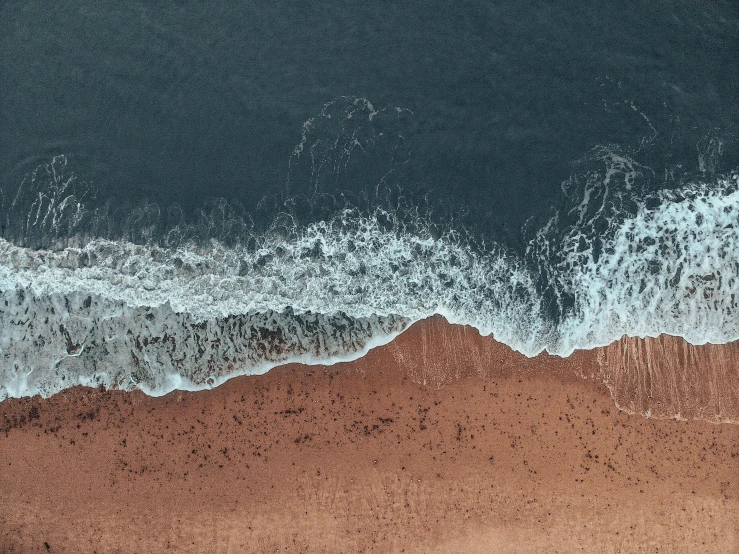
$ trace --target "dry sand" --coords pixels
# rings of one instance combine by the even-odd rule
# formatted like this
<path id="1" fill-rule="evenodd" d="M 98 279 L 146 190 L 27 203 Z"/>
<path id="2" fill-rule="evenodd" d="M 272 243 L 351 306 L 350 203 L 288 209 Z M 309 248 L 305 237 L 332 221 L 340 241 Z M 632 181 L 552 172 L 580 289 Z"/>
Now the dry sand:
<path id="1" fill-rule="evenodd" d="M 36 398 L 0 402 L 0 552 L 348 552 L 739 552 L 739 425 L 709 421 L 737 420 L 737 345 L 690 347 L 678 339 L 626 340 L 593 352 L 577 353 L 566 360 L 545 356 L 530 360 L 471 330 L 435 318 L 417 324 L 388 345 L 373 350 L 361 360 L 329 366 L 286 365 L 261 376 L 236 378 L 215 390 L 150 398 L 139 392 L 102 391 L 78 387 L 44 400 Z"/>

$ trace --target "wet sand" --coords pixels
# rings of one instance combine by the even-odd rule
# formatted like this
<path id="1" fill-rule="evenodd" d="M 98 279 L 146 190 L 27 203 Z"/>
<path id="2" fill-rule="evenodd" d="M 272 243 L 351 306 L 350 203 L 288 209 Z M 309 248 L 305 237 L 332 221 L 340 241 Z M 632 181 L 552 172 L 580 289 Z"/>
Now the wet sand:
<path id="1" fill-rule="evenodd" d="M 692 347 L 675 338 L 628 340 L 563 360 L 546 355 L 530 360 L 473 331 L 435 318 L 420 323 L 358 361 L 327 366 L 286 365 L 261 376 L 236 378 L 213 390 L 151 398 L 139 392 L 104 391 L 77 387 L 44 400 L 37 398 L 0 402 L 0 552 L 439 552 L 739 552 L 739 425 L 715 422 L 737 420 L 737 345 Z"/>

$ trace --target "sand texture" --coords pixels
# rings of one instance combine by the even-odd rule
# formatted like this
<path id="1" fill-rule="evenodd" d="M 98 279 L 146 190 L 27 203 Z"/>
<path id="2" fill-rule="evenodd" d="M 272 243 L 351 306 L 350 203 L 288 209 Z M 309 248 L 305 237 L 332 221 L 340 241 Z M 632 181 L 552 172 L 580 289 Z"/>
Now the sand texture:
<path id="1" fill-rule="evenodd" d="M 739 343 L 693 346 L 678 338 L 664 335 L 654 339 L 625 338 L 595 352 L 599 363 L 589 365 L 590 377 L 607 385 L 619 407 L 630 412 L 648 414 L 652 417 L 672 417 L 690 419 L 704 419 L 717 422 L 739 422 Z"/>
<path id="2" fill-rule="evenodd" d="M 739 552 L 739 425 L 721 422 L 738 420 L 739 386 L 737 345 L 691 346 L 676 338 L 630 339 L 564 359 L 548 356 L 528 359 L 476 331 L 433 318 L 414 325 L 390 344 L 374 349 L 358 361 L 327 366 L 285 365 L 262 376 L 238 377 L 213 390 L 151 398 L 139 392 L 106 391 L 77 387 L 51 397 L 0 402 L 0 553 L 65 552 L 99 553 L 190 552 L 406 552 L 410 553 L 497 552 Z"/>

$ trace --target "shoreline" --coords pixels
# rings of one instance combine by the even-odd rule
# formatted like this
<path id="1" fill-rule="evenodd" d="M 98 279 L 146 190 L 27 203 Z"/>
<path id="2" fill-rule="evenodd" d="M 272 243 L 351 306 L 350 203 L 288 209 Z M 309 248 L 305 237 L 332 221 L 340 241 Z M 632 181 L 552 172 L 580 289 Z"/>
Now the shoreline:
<path id="1" fill-rule="evenodd" d="M 261 366 L 242 372 L 221 373 L 208 379 L 208 384 L 198 385 L 180 375 L 168 375 L 168 380 L 175 385 L 166 392 L 156 391 L 134 384 L 134 389 L 120 389 L 120 392 L 140 391 L 151 397 L 158 398 L 179 392 L 208 392 L 234 379 L 262 376 L 283 366 L 327 367 L 356 362 L 376 348 L 387 348 L 394 356 L 394 362 L 411 377 L 430 387 L 440 386 L 460 377 L 459 368 L 451 370 L 460 359 L 444 359 L 440 370 L 438 359 L 430 362 L 436 374 L 428 376 L 429 367 L 405 355 L 394 344 L 400 335 L 420 329 L 429 330 L 443 338 L 448 332 L 455 333 L 465 346 L 475 353 L 474 360 L 462 360 L 463 365 L 474 363 L 477 375 L 485 375 L 495 370 L 485 357 L 490 349 L 499 350 L 517 367 L 545 371 L 544 364 L 551 370 L 568 366 L 570 371 L 582 378 L 604 384 L 609 390 L 618 409 L 649 418 L 690 420 L 699 419 L 717 423 L 739 423 L 739 342 L 692 344 L 680 336 L 661 334 L 656 337 L 637 337 L 625 336 L 604 346 L 575 350 L 566 356 L 543 352 L 531 357 L 519 352 L 470 326 L 451 322 L 443 314 L 436 314 L 410 323 L 405 327 L 385 335 L 369 339 L 364 346 L 352 352 L 323 359 L 310 354 L 304 354 L 282 361 L 266 362 Z M 58 394 L 78 388 L 100 389 L 108 387 L 81 382 L 47 396 L 32 395 L 10 396 L 7 401 L 35 398 L 47 400 Z"/>
<path id="2" fill-rule="evenodd" d="M 48 398 L 8 399 L 0 404 L 0 506 L 0 552 L 156 552 L 171 549 L 184 552 L 402 552 L 567 552 L 578 549 L 594 552 L 672 550 L 735 551 L 739 543 L 739 426 L 711 424 L 734 413 L 736 344 L 693 347 L 672 339 L 625 339 L 608 347 L 563 358 L 544 355 L 529 359 L 467 327 L 455 326 L 438 317 L 422 321 L 357 360 L 329 365 L 286 364 L 259 376 L 240 376 L 208 391 L 176 391 L 157 398 L 134 392 L 74 387 Z M 675 409 L 698 420 L 685 421 L 666 415 Z M 645 419 L 644 408 L 656 411 Z"/>

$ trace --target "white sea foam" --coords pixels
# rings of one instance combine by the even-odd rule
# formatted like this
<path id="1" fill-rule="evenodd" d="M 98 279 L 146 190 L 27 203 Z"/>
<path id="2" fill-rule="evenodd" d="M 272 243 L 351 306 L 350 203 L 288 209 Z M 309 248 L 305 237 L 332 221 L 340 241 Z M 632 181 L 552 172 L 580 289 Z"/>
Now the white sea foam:
<path id="1" fill-rule="evenodd" d="M 174 312 L 167 303 L 156 308 L 127 306 L 123 303 L 77 292 L 34 296 L 30 288 L 5 292 L 0 317 L 3 332 L 0 336 L 0 398 L 39 394 L 46 396 L 77 384 L 128 389 L 136 387 L 152 395 L 164 394 L 175 389 L 195 390 L 212 387 L 236 375 L 262 373 L 277 365 L 290 361 L 331 363 L 363 355 L 368 349 L 390 339 L 407 326 L 408 320 L 399 316 L 354 318 L 341 314 L 326 315 L 267 312 L 198 321 L 188 314 Z"/>
<path id="2" fill-rule="evenodd" d="M 588 227 L 587 210 L 578 211 L 578 222 L 557 235 L 552 222 L 539 232 L 528 253 L 548 265 L 549 289 L 563 304 L 559 319 L 544 316 L 537 278 L 523 261 L 501 250 L 477 251 L 449 235 L 438 238 L 385 229 L 376 218 L 362 218 L 348 211 L 335 220 L 311 225 L 291 239 L 264 236 L 259 248 L 227 247 L 215 241 L 208 247 L 192 245 L 171 249 L 101 239 L 59 250 L 33 250 L 0 240 L 0 286 L 4 306 L 0 311 L 0 397 L 49 394 L 76 384 L 140 388 L 150 394 L 215 386 L 236 374 L 259 373 L 286 361 L 323 362 L 351 359 L 392 338 L 413 321 L 439 313 L 452 322 L 469 324 L 529 356 L 545 350 L 560 355 L 609 343 L 623 335 L 650 336 L 666 333 L 681 336 L 693 343 L 722 343 L 739 338 L 739 259 L 739 176 L 733 175 L 709 184 L 694 184 L 647 198 L 630 211 L 612 210 L 597 248 Z"/>
<path id="3" fill-rule="evenodd" d="M 545 347 L 558 355 L 569 355 L 573 350 L 605 345 L 625 335 L 642 337 L 669 334 L 679 336 L 694 344 L 730 342 L 739 338 L 739 257 L 739 176 L 735 174 L 709 183 L 690 183 L 676 190 L 658 192 L 641 200 L 628 212 L 620 207 L 607 214 L 601 223 L 602 234 L 597 236 L 590 222 L 573 226 L 558 245 L 558 262 L 548 270 L 553 277 L 553 287 L 560 298 L 568 296 L 573 299 L 572 306 L 558 324 L 556 343 Z M 544 232 L 539 242 L 547 239 Z"/>
<path id="4" fill-rule="evenodd" d="M 227 248 L 214 241 L 209 248 L 191 246 L 171 250 L 116 241 L 93 240 L 80 248 L 67 247 L 59 251 L 33 250 L 0 241 L 0 285 L 6 305 L 2 312 L 3 381 L 6 395 L 37 393 L 48 394 L 90 378 L 107 386 L 137 386 L 155 394 L 186 383 L 187 387 L 211 386 L 227 375 L 256 372 L 288 360 L 325 360 L 350 357 L 392 336 L 413 321 L 443 310 L 453 319 L 453 315 L 479 313 L 479 326 L 513 341 L 527 329 L 535 331 L 528 344 L 535 345 L 537 325 L 534 285 L 529 275 L 501 253 L 481 256 L 453 241 L 384 231 L 375 218 L 357 218 L 346 212 L 345 218 L 309 226 L 297 239 L 265 238 L 259 249 Z M 26 377 L 27 367 L 35 370 Z"/>

